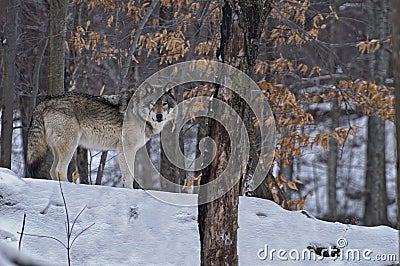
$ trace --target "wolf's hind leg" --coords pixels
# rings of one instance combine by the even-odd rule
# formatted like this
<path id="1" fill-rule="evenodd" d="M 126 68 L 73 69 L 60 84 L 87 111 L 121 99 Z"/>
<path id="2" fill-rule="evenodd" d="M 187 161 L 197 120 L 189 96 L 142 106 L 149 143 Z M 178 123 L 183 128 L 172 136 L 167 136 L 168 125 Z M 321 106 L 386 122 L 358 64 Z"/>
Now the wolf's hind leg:
<path id="1" fill-rule="evenodd" d="M 72 146 L 70 146 L 62 152 L 58 151 L 58 158 L 54 173 L 55 175 L 55 179 L 53 176 L 53 179 L 57 180 L 60 178 L 61 181 L 68 181 L 67 176 L 68 166 L 73 156 L 76 147 Z"/>
<path id="2" fill-rule="evenodd" d="M 47 129 L 46 134 L 47 142 L 51 149 L 54 157 L 53 163 L 50 172 L 52 179 L 55 180 L 68 181 L 67 174 L 68 166 L 79 143 L 80 137 L 79 128 L 79 124 L 77 120 L 70 116 L 60 113 L 52 113 L 52 117 L 44 121 Z"/>
<path id="3" fill-rule="evenodd" d="M 52 178 L 58 181 L 59 177 L 61 181 L 68 181 L 67 176 L 68 167 L 74 153 L 78 146 L 79 140 L 79 135 L 71 132 L 68 136 L 63 139 L 59 139 L 55 146 L 53 148 L 53 153 L 55 156 L 54 162 L 55 163 L 55 170 L 52 166 L 52 173 L 56 176 Z"/>
<path id="4" fill-rule="evenodd" d="M 57 171 L 56 172 L 57 165 L 59 161 L 59 157 L 57 152 L 56 151 L 52 146 L 51 149 L 53 156 L 53 160 L 52 165 L 50 171 L 50 175 L 53 180 L 58 180 Z"/>

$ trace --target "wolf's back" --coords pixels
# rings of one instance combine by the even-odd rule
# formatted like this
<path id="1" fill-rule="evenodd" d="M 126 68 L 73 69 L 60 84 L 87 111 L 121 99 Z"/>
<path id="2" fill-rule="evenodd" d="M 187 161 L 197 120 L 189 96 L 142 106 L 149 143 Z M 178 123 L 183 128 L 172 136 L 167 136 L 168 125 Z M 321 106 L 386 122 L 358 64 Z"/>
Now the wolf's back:
<path id="1" fill-rule="evenodd" d="M 45 137 L 45 133 L 43 117 L 45 106 L 43 102 L 37 106 L 34 111 L 33 114 L 28 132 L 27 162 L 27 166 L 28 172 L 29 177 L 33 177 L 39 168 L 41 161 L 45 158 L 47 150 L 47 145 Z"/>

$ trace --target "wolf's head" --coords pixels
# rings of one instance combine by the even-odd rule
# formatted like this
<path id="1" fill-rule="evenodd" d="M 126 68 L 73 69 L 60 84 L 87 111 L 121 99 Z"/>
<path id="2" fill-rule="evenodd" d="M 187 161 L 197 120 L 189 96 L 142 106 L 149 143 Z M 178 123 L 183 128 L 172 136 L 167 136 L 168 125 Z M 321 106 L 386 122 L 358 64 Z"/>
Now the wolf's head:
<path id="1" fill-rule="evenodd" d="M 172 109 L 176 106 L 176 102 L 171 93 L 171 88 L 161 88 L 157 89 L 149 85 L 139 92 L 137 100 L 138 114 L 141 118 L 145 120 L 154 126 L 158 127 L 161 126 L 161 127 L 167 122 L 174 119 L 175 116 Z M 161 91 L 166 92 L 157 98 L 157 91 Z"/>
<path id="2" fill-rule="evenodd" d="M 163 121 L 172 119 L 171 114 L 173 108 L 175 107 L 176 103 L 174 99 L 168 94 L 164 94 L 156 101 L 151 102 L 149 106 L 149 118 L 152 122 L 156 122 L 158 123 L 163 122 Z"/>

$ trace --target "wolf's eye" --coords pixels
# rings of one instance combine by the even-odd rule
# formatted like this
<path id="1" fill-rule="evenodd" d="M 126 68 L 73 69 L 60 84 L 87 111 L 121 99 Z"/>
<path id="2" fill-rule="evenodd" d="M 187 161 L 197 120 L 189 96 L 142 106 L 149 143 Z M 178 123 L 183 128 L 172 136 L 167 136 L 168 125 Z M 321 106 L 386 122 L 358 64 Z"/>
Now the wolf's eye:
<path id="1" fill-rule="evenodd" d="M 165 102 L 164 101 L 163 106 L 167 106 L 168 104 L 169 103 Z"/>

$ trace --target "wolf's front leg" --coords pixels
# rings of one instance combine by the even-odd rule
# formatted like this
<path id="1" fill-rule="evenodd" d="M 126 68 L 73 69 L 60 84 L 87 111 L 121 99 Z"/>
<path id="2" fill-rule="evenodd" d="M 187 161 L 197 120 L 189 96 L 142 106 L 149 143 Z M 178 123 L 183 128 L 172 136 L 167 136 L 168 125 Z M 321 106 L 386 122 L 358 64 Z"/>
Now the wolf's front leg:
<path id="1" fill-rule="evenodd" d="M 134 170 L 133 165 L 134 158 L 132 161 L 131 158 L 128 160 L 133 162 L 128 166 L 123 152 L 122 151 L 118 153 L 118 157 L 119 163 L 120 168 L 123 182 L 123 187 L 125 188 L 129 188 L 133 189 L 133 186 L 134 178 L 129 169 L 129 167 L 132 171 L 133 172 Z"/>

